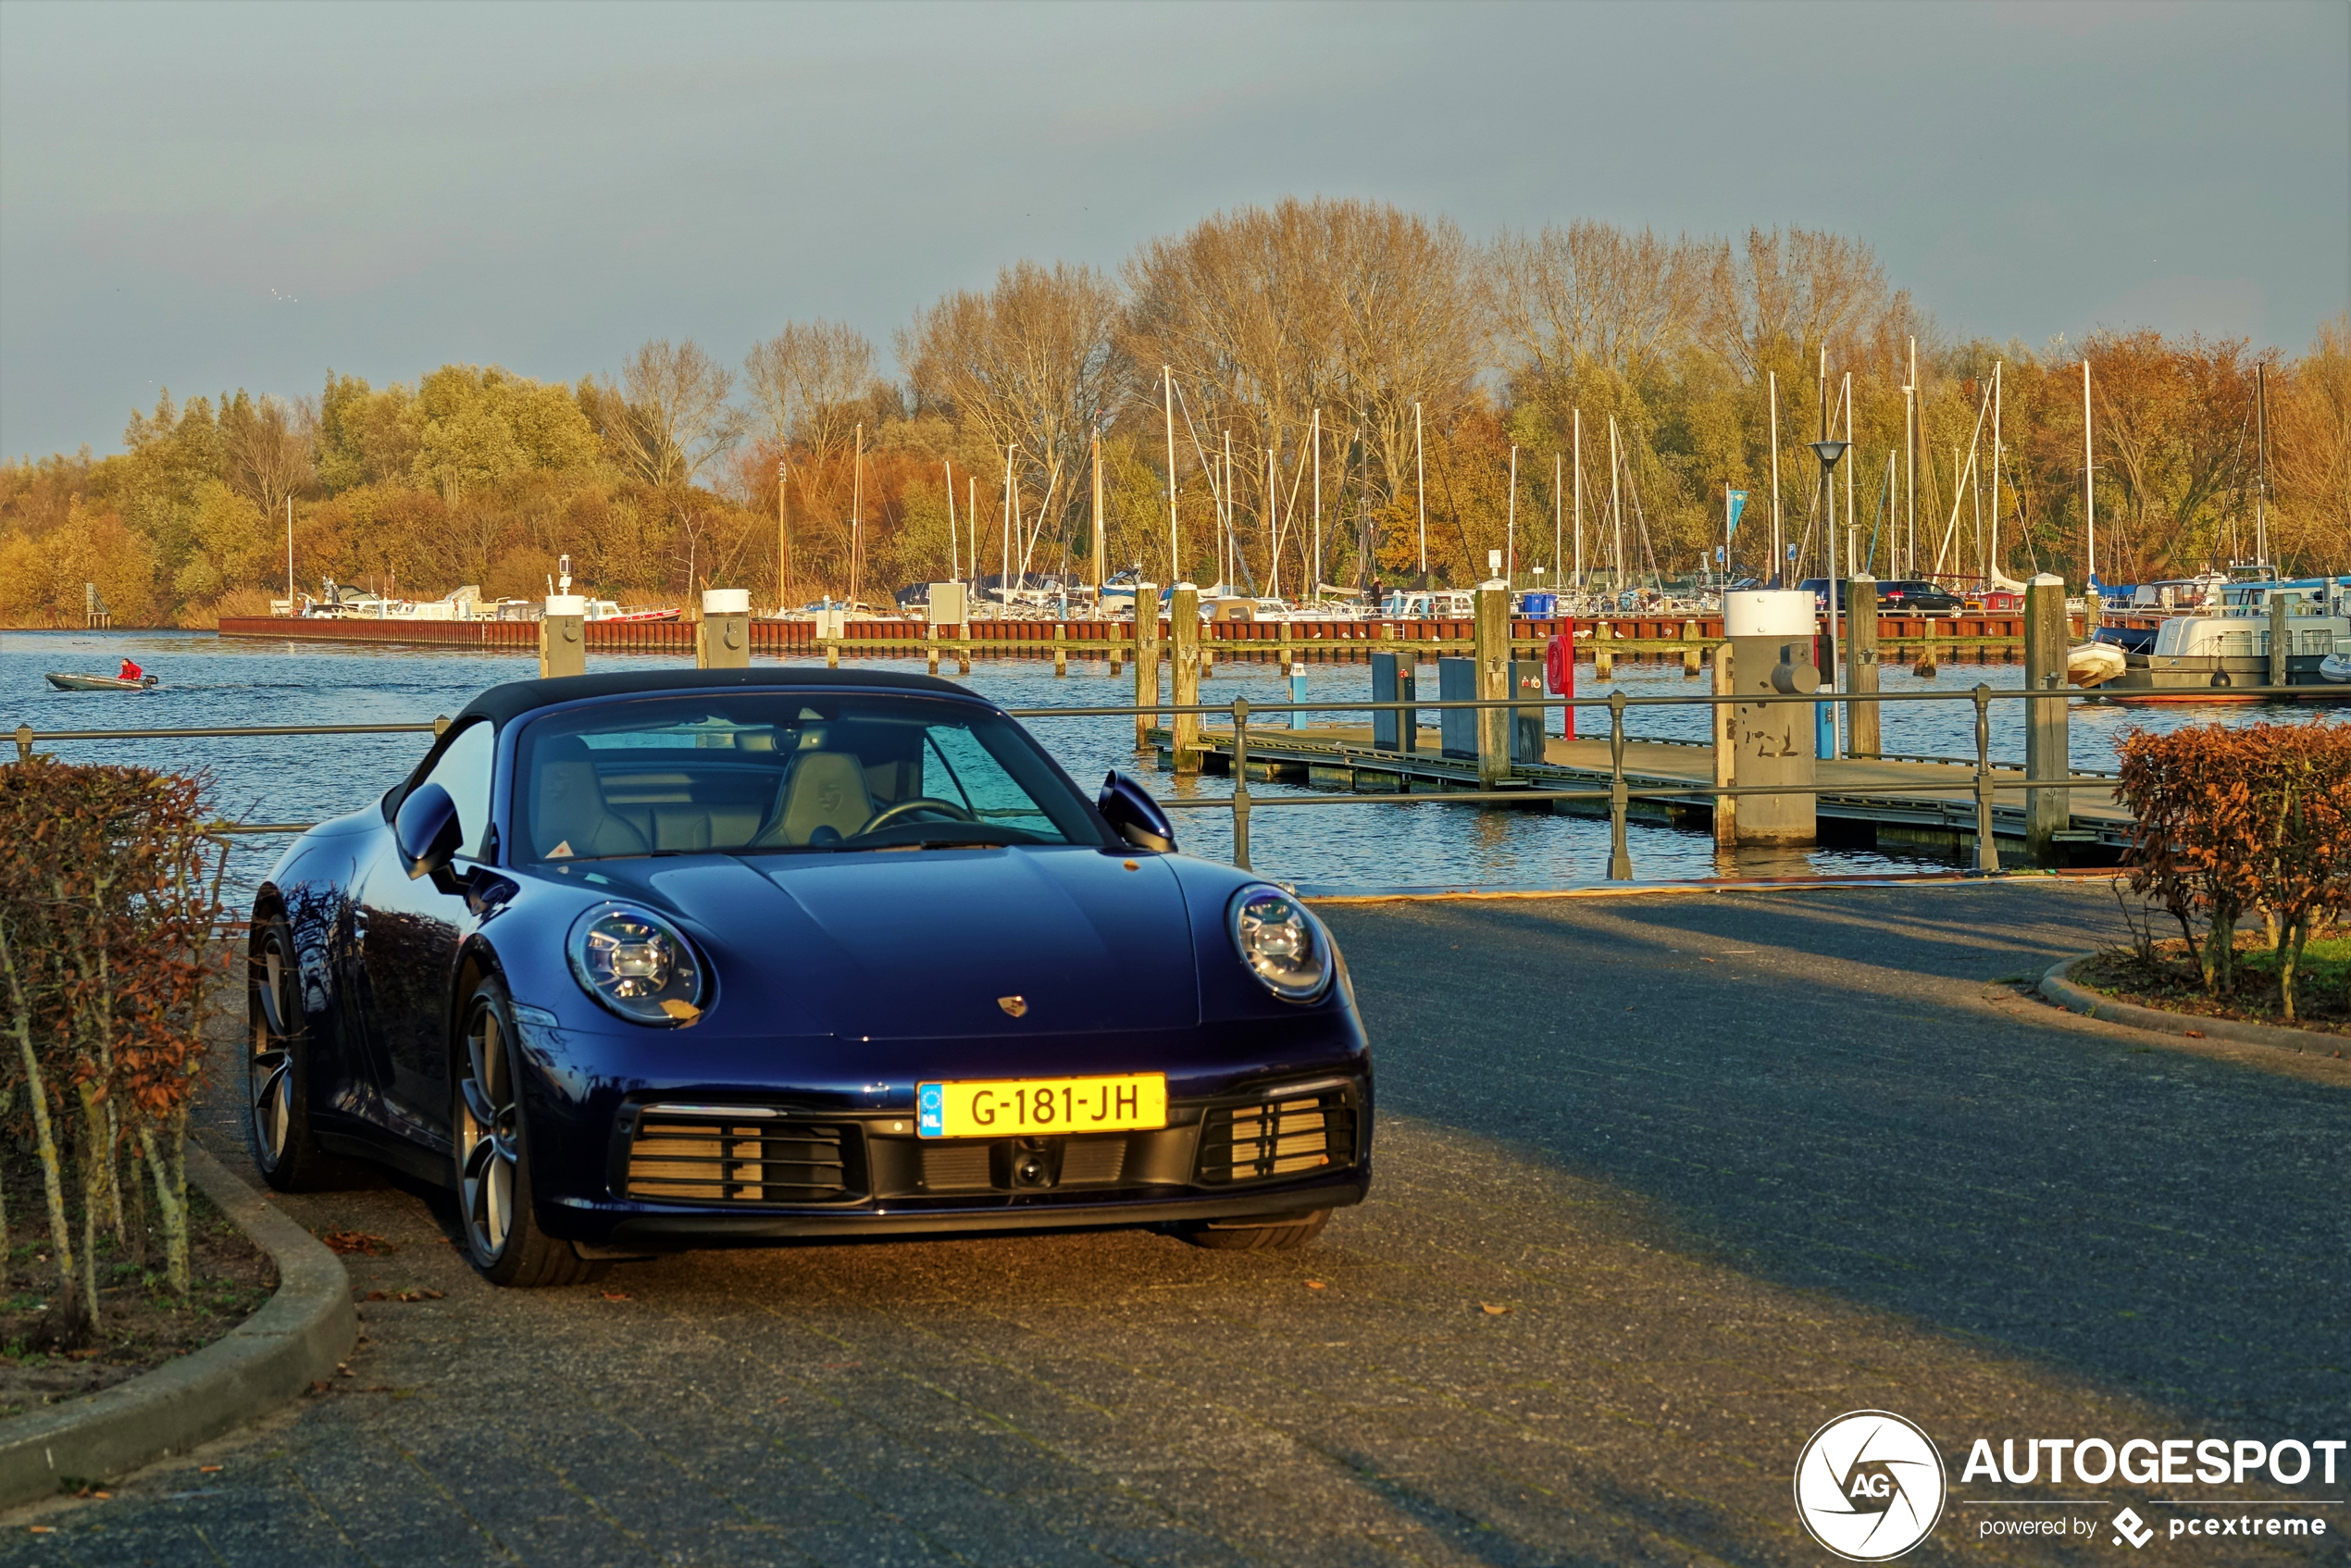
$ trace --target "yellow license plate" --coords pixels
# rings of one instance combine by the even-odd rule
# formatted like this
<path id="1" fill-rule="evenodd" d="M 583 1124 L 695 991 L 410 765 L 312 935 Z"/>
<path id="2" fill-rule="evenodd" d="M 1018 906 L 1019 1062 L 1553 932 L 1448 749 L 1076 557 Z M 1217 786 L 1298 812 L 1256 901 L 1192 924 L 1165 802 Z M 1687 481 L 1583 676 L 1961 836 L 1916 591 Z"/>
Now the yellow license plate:
<path id="1" fill-rule="evenodd" d="M 1166 1087 L 1163 1074 L 1141 1074 L 1109 1076 L 921 1083 L 917 1089 L 917 1131 L 925 1139 L 1052 1135 L 1161 1128 L 1166 1126 Z"/>

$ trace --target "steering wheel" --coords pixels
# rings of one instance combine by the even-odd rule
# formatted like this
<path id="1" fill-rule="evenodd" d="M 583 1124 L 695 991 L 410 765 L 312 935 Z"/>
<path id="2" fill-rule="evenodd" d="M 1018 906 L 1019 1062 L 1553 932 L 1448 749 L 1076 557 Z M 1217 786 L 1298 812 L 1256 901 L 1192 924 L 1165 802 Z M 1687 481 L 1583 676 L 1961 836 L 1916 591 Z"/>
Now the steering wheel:
<path id="1" fill-rule="evenodd" d="M 917 810 L 927 809 L 937 812 L 952 820 L 967 823 L 976 822 L 976 817 L 961 804 L 929 797 L 916 797 L 887 806 L 868 819 L 852 838 L 868 834 Z"/>

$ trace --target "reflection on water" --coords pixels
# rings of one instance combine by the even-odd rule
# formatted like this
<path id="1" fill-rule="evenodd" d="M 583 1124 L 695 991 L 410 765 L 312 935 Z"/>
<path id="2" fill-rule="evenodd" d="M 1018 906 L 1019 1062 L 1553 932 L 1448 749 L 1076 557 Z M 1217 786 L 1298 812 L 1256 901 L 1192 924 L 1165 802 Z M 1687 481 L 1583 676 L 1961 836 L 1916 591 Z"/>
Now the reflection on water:
<path id="1" fill-rule="evenodd" d="M 399 722 L 453 715 L 484 687 L 535 675 L 534 657 L 443 649 L 226 641 L 202 632 L 0 634 L 0 722 L 44 729 Z M 1349 886 L 1566 886 L 1604 879 L 1610 839 L 1605 820 L 1456 804 L 1289 806 L 1252 814 L 1252 862 L 1265 874 L 1303 883 Z M 381 793 L 420 757 L 429 737 L 405 735 L 64 742 L 47 748 L 72 760 L 131 761 L 180 770 L 209 768 L 224 812 L 251 820 L 309 821 L 349 812 Z M 1634 824 L 1627 830 L 1635 874 L 1641 880 L 1877 871 L 1944 862 L 1850 850 L 1744 850 L 1724 857 L 1704 833 Z M 1133 752 L 1130 717 L 1031 720 L 1042 742 L 1089 791 L 1112 766 L 1135 772 L 1167 798 L 1225 795 L 1230 780 L 1162 774 Z M 1054 678 L 1049 659 L 978 661 L 964 683 L 1007 706 L 1081 705 L 1131 701 L 1131 671 L 1109 679 L 1105 662 L 1073 659 L 1067 678 Z M 2132 725 L 2164 730 L 2193 722 L 2243 723 L 2307 712 L 2252 704 L 2136 709 L 2075 704 L 2071 746 L 2076 766 L 2111 768 L 2114 738 Z M 1883 711 L 1885 751 L 1970 757 L 1974 748 L 1972 703 L 1891 704 Z M 1685 678 L 1678 661 L 1618 658 L 1613 681 L 1597 683 L 1588 661 L 1578 668 L 1579 694 L 1675 695 L 1703 693 L 1706 678 Z M 2020 689 L 2021 664 L 1947 661 L 1931 681 L 1890 662 L 1881 671 L 1885 691 Z M 44 670 L 109 671 L 127 653 L 164 680 L 147 693 L 62 693 L 46 687 Z M 1208 700 L 1287 701 L 1276 665 L 1220 660 L 1205 686 Z M 1704 709 L 1630 709 L 1626 730 L 1636 738 L 1702 740 L 1709 731 Z M 1308 699 L 1368 700 L 1367 663 L 1304 665 Z M 1176 821 L 1185 849 L 1213 858 L 1230 858 L 1230 818 L 1223 812 L 1183 811 Z M 1995 759 L 2022 759 L 2021 703 L 1992 708 Z M 282 846 L 253 840 L 236 854 L 231 878 L 250 888 Z M 591 655 L 591 671 L 687 664 L 670 655 Z M 864 660 L 856 667 L 921 672 L 922 660 Z M 1258 799 L 1312 794 L 1299 785 L 1252 785 Z M 1586 733 L 1605 732 L 1606 716 L 1586 710 Z"/>

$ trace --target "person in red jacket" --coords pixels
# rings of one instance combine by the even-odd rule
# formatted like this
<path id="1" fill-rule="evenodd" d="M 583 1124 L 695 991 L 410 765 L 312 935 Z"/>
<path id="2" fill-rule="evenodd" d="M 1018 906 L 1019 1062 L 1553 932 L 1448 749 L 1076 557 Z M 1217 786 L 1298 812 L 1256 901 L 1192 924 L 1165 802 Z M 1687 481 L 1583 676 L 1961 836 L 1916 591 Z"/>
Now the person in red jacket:
<path id="1" fill-rule="evenodd" d="M 118 678 L 126 680 L 136 680 L 142 678 L 143 672 L 141 666 L 127 656 L 121 660 Z"/>

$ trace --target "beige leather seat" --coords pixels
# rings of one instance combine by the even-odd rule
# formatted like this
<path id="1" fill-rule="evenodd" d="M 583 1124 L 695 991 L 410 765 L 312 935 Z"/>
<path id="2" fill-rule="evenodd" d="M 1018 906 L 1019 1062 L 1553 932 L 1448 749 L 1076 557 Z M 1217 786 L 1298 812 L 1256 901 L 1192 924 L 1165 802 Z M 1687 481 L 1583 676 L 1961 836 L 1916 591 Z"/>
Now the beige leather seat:
<path id="1" fill-rule="evenodd" d="M 757 840 L 760 846 L 804 846 L 819 829 L 828 828 L 844 839 L 860 830 L 874 814 L 861 760 L 852 753 L 811 750 L 794 757 L 782 786 L 780 805 L 775 820 Z"/>
<path id="2" fill-rule="evenodd" d="M 541 744 L 535 761 L 530 817 L 532 846 L 539 858 L 547 859 L 642 853 L 649 848 L 642 833 L 609 810 L 591 753 L 579 737 L 567 735 Z"/>

